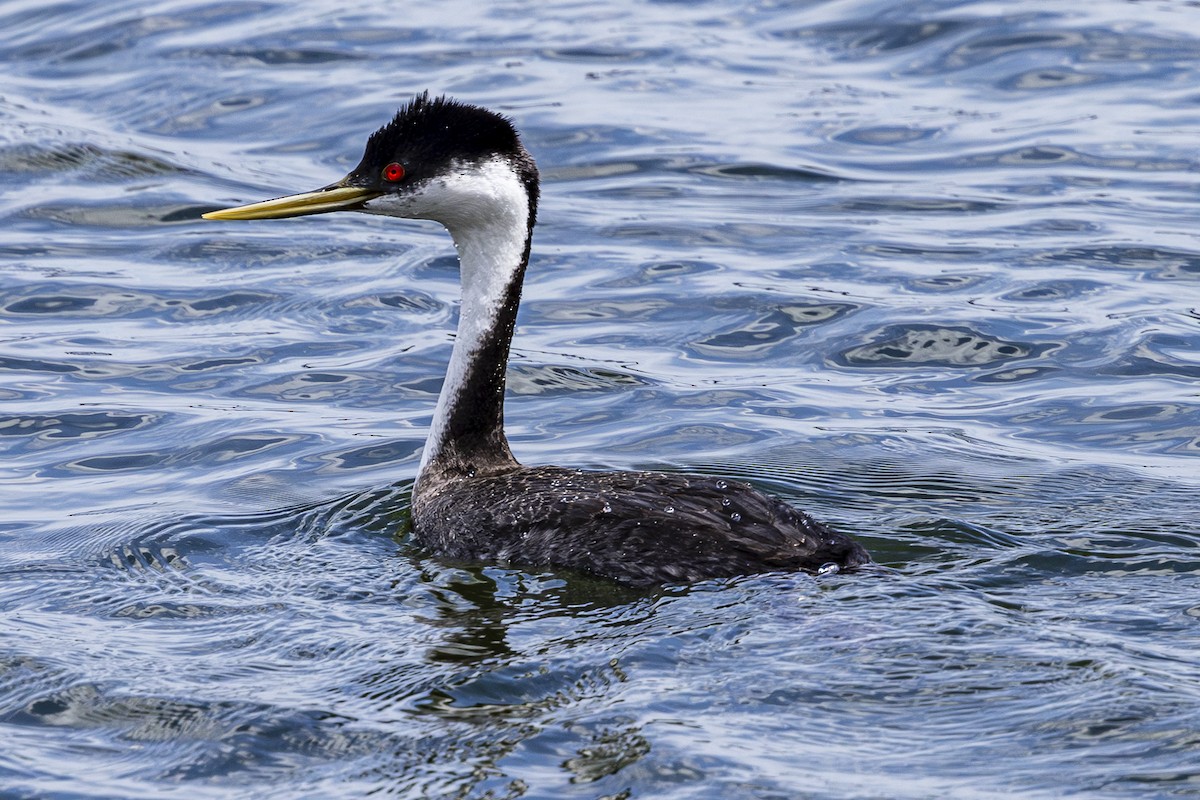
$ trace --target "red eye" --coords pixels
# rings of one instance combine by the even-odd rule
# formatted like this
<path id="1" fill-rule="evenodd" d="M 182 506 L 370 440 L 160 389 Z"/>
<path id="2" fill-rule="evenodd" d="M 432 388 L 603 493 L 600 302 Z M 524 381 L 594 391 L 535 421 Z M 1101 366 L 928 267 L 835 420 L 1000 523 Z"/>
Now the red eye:
<path id="1" fill-rule="evenodd" d="M 405 169 L 401 164 L 394 162 L 387 165 L 383 171 L 383 177 L 390 182 L 397 182 L 403 179 L 405 175 Z"/>

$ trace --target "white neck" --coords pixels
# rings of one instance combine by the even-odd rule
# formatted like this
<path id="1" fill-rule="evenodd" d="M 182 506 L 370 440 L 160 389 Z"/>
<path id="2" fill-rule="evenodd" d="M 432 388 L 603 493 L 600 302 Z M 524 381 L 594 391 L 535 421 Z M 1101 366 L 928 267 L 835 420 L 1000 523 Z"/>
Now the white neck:
<path id="1" fill-rule="evenodd" d="M 530 207 L 527 189 L 506 161 L 498 159 L 458 170 L 449 177 L 432 181 L 408 207 L 404 216 L 420 216 L 442 222 L 450 233 L 459 256 L 462 286 L 459 324 L 447 372 L 438 400 L 418 475 L 418 484 L 433 466 L 453 449 L 463 419 L 471 419 L 476 404 L 494 404 L 499 447 L 510 460 L 502 427 L 502 407 L 506 364 L 483 363 L 495 360 L 507 361 L 508 345 L 528 247 Z M 387 213 L 382 206 L 370 210 Z"/>

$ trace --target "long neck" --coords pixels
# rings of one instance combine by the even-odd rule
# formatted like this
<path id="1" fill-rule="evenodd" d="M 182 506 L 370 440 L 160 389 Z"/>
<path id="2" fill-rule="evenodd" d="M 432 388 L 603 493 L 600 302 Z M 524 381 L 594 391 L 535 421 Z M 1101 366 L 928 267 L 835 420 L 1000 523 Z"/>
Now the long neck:
<path id="1" fill-rule="evenodd" d="M 525 190 L 516 193 L 504 191 L 470 215 L 446 222 L 459 256 L 462 288 L 460 315 L 454 346 L 420 467 L 418 485 L 432 477 L 450 477 L 494 473 L 517 466 L 502 427 L 506 369 L 530 244 L 533 212 Z"/>

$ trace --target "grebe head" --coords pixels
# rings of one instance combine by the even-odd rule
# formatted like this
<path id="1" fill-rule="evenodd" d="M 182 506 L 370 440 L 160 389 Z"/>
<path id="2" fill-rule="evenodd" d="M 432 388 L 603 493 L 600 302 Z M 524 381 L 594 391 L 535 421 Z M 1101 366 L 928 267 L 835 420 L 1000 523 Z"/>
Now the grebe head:
<path id="1" fill-rule="evenodd" d="M 345 178 L 322 189 L 204 214 L 205 219 L 241 220 L 282 218 L 347 210 L 407 218 L 437 220 L 451 230 L 499 222 L 496 216 L 523 215 L 525 224 L 531 230 L 536 214 L 538 179 L 536 167 L 510 120 L 489 110 L 424 93 L 399 110 L 394 119 L 370 136 L 360 163 Z"/>

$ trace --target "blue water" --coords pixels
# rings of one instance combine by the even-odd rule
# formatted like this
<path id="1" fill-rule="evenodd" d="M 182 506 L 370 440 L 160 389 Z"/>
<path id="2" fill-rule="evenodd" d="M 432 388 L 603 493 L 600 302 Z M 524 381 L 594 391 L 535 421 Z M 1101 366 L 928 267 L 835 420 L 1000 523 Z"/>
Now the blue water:
<path id="1" fill-rule="evenodd" d="M 1200 797 L 1200 17 L 1184 2 L 787 2 L 435 3 L 7 2 L 0 7 L 0 793 L 7 798 L 320 797 L 505 798 Z M 510 369 L 508 431 L 522 461 L 576 466 L 702 470 L 744 477 L 860 539 L 883 566 L 857 575 L 766 575 L 637 593 L 573 576 L 439 563 L 404 539 L 407 498 L 451 344 L 459 279 L 448 238 L 438 226 L 348 214 L 267 223 L 203 223 L 200 212 L 327 184 L 356 164 L 366 135 L 424 88 L 499 109 L 515 119 L 544 174 L 541 214 Z"/>

